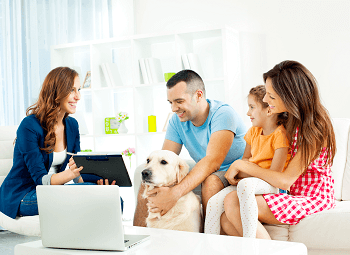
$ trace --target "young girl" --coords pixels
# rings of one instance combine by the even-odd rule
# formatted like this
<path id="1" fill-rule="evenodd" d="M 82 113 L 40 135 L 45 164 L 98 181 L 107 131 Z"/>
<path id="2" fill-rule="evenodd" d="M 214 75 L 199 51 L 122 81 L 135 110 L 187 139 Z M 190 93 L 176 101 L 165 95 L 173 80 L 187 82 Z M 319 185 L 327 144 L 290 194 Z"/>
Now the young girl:
<path id="1" fill-rule="evenodd" d="M 283 124 L 285 120 L 285 114 L 272 114 L 269 109 L 269 104 L 262 102 L 266 92 L 265 86 L 261 85 L 251 89 L 248 96 L 248 103 L 249 109 L 247 113 L 251 120 L 252 126 L 245 135 L 246 145 L 242 160 L 253 162 L 263 168 L 267 168 L 281 172 L 287 165 L 290 159 L 289 148 L 289 144 Z M 226 197 L 226 204 L 230 204 L 230 198 L 237 186 L 237 192 L 240 202 L 240 208 L 243 227 L 243 237 L 255 237 L 256 233 L 257 212 L 257 206 L 255 198 L 255 194 L 275 193 L 279 193 L 279 189 L 272 186 L 263 180 L 254 177 L 248 178 L 244 178 L 250 176 L 240 173 L 238 177 L 241 181 L 235 180 L 231 180 L 231 186 L 223 190 L 211 198 L 208 209 L 207 218 L 205 224 L 205 233 L 219 234 L 219 222 L 216 218 L 224 211 L 224 198 Z M 212 206 L 212 204 L 222 204 L 217 212 L 217 206 Z"/>
<path id="2" fill-rule="evenodd" d="M 275 171 L 282 172 L 288 164 L 290 159 L 289 148 L 289 143 L 283 123 L 284 119 L 282 114 L 272 114 L 268 104 L 262 101 L 266 93 L 265 86 L 261 85 L 251 89 L 248 96 L 248 101 L 249 109 L 247 113 L 251 120 L 252 126 L 245 135 L 246 145 L 245 151 L 242 159 L 256 164 L 265 169 L 269 169 Z M 253 177 L 242 179 L 237 185 L 237 193 L 239 199 L 240 207 L 240 212 L 244 237 L 254 237 L 255 239 L 256 234 L 258 214 L 257 205 L 255 198 L 255 194 L 279 193 L 279 189 L 272 186 L 268 183 L 260 179 Z M 225 197 L 224 206 L 227 218 L 230 222 L 235 220 L 230 213 L 232 201 L 232 196 L 236 195 L 236 192 L 232 192 Z M 238 177 L 246 177 L 247 175 L 240 174 Z"/>
<path id="3" fill-rule="evenodd" d="M 235 161 L 230 167 L 226 174 L 228 181 L 233 183 L 237 182 L 235 178 L 239 172 L 262 179 L 276 187 L 290 191 L 289 195 L 280 193 L 276 194 L 267 194 L 255 196 L 258 205 L 257 238 L 270 239 L 269 234 L 261 223 L 296 225 L 306 216 L 335 207 L 334 186 L 334 181 L 332 177 L 331 168 L 336 149 L 335 136 L 331 120 L 326 109 L 321 105 L 316 80 L 309 70 L 296 61 L 284 61 L 263 75 L 267 92 L 263 101 L 268 103 L 271 113 L 277 113 L 287 112 L 286 130 L 292 143 L 291 148 L 291 159 L 286 169 L 282 172 L 267 169 L 263 170 L 260 166 L 251 162 L 240 160 Z M 231 195 L 231 204 L 224 207 L 231 210 L 222 214 L 221 219 L 221 224 L 223 232 L 228 235 L 241 236 L 243 231 L 240 216 L 240 205 L 237 193 Z"/>

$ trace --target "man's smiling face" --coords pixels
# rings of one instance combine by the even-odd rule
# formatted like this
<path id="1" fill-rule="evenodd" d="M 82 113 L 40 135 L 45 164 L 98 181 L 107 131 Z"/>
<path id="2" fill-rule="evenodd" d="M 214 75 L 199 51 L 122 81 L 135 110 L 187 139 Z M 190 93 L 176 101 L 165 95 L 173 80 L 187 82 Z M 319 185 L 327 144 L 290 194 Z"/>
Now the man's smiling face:
<path id="1" fill-rule="evenodd" d="M 196 92 L 192 97 L 187 91 L 187 86 L 185 82 L 182 81 L 178 83 L 173 87 L 167 90 L 167 97 L 168 101 L 171 105 L 171 107 L 172 111 L 176 113 L 179 118 L 181 122 L 190 121 L 194 122 L 197 115 L 199 111 L 198 107 L 198 102 Z"/>

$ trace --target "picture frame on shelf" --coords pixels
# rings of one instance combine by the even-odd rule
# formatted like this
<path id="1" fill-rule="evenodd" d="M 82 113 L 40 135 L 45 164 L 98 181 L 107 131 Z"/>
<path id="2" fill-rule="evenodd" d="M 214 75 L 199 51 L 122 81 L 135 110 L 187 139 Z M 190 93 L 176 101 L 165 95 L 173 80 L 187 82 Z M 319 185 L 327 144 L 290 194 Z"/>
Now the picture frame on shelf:
<path id="1" fill-rule="evenodd" d="M 114 117 L 109 117 L 105 118 L 105 134 L 119 134 L 118 130 L 120 126 L 121 123 Z"/>
<path id="2" fill-rule="evenodd" d="M 174 113 L 172 112 L 170 113 L 169 113 L 166 120 L 162 131 L 165 132 L 166 132 L 169 122 L 169 121 L 171 117 Z"/>
<path id="3" fill-rule="evenodd" d="M 91 88 L 91 71 L 88 71 L 85 77 L 82 88 L 84 89 Z"/>

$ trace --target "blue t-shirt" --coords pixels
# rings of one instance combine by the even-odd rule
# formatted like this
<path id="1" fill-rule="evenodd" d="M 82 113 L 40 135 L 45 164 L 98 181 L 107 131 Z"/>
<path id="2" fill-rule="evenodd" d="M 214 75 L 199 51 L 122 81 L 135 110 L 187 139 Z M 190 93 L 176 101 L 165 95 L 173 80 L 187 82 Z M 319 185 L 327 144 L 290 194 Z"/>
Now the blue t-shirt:
<path id="1" fill-rule="evenodd" d="M 230 165 L 236 160 L 242 158 L 245 149 L 246 143 L 244 139 L 244 136 L 247 130 L 241 118 L 235 110 L 229 105 L 219 101 L 206 99 L 210 108 L 208 117 L 203 125 L 198 127 L 194 126 L 191 121 L 181 122 L 175 113 L 170 120 L 166 133 L 165 139 L 167 139 L 185 146 L 193 160 L 197 163 L 206 156 L 207 147 L 212 133 L 222 130 L 231 130 L 235 135 L 232 145 L 226 157 L 219 170 L 220 171 L 227 171 Z"/>

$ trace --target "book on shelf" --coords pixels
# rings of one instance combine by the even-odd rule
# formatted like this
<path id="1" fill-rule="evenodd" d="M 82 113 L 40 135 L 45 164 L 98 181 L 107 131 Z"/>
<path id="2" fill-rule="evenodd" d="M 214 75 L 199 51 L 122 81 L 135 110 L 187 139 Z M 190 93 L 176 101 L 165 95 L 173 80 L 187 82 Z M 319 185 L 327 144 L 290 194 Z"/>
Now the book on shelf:
<path id="1" fill-rule="evenodd" d="M 146 70 L 149 82 L 149 83 L 153 83 L 152 77 L 151 74 L 150 67 L 149 58 L 146 58 L 145 61 Z"/>
<path id="2" fill-rule="evenodd" d="M 143 79 L 143 83 L 146 84 L 150 83 L 147 72 L 146 66 L 146 62 L 144 58 L 140 58 L 142 59 L 139 59 L 140 68 L 142 77 Z"/>
<path id="3" fill-rule="evenodd" d="M 151 83 L 155 83 L 164 82 L 164 78 L 161 63 L 159 59 L 155 58 L 143 58 L 139 59 L 141 73 L 143 80 L 145 84 Z"/>
<path id="4" fill-rule="evenodd" d="M 105 63 L 107 71 L 108 74 L 112 85 L 112 87 L 122 86 L 123 85 L 118 68 L 118 64 L 114 63 Z"/>
<path id="5" fill-rule="evenodd" d="M 107 87 L 112 87 L 112 83 L 109 75 L 107 69 L 106 63 L 103 63 L 100 65 L 104 75 L 106 82 Z"/>
<path id="6" fill-rule="evenodd" d="M 149 70 L 151 75 L 151 79 L 152 83 L 155 83 L 164 82 L 164 78 L 161 64 L 160 60 L 156 58 L 148 58 Z M 147 68 L 147 65 L 146 66 Z"/>
<path id="7" fill-rule="evenodd" d="M 188 59 L 187 54 L 182 54 L 181 56 L 184 69 L 191 69 L 190 66 Z"/>
<path id="8" fill-rule="evenodd" d="M 199 59 L 198 55 L 194 53 L 188 53 L 187 56 L 190 67 L 190 69 L 194 71 L 200 75 L 203 79 L 203 73 Z"/>

